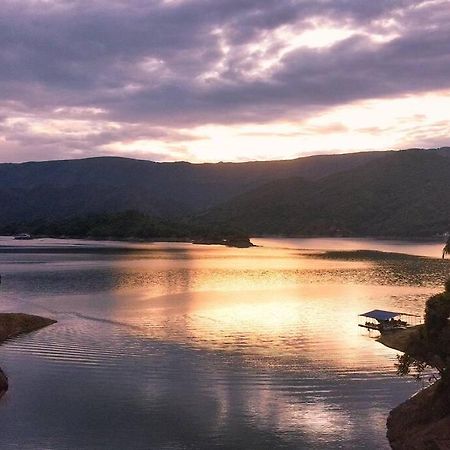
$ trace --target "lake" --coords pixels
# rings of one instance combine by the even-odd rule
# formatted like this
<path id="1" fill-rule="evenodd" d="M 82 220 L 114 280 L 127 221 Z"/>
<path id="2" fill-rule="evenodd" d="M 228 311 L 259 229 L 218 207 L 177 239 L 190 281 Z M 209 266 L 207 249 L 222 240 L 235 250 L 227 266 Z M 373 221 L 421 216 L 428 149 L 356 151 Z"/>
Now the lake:
<path id="1" fill-rule="evenodd" d="M 385 425 L 388 411 L 421 388 L 417 382 L 395 376 L 396 352 L 378 344 L 372 335 L 357 326 L 359 313 L 378 308 L 421 314 L 427 297 L 439 291 L 450 272 L 449 262 L 440 260 L 442 244 L 356 239 L 253 239 L 259 247 L 243 249 L 175 243 L 142 244 L 64 240 L 16 241 L 0 237 L 0 310 L 37 314 L 57 319 L 58 324 L 0 345 L 0 365 L 10 378 L 10 389 L 0 402 L 1 449 L 268 449 L 277 448 L 310 449 L 388 448 Z M 360 249 L 377 250 L 429 257 L 425 258 L 399 258 L 368 253 L 332 256 L 321 253 L 327 250 L 344 251 Z"/>

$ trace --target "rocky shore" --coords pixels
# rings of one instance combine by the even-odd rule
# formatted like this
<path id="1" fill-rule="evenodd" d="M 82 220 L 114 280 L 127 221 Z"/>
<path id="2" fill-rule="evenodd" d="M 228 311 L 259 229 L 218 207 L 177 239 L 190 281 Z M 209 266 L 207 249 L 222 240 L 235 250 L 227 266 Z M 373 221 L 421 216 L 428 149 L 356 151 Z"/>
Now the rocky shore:
<path id="1" fill-rule="evenodd" d="M 387 422 L 387 436 L 393 450 L 439 450 L 450 449 L 450 389 L 443 386 L 439 380 L 431 386 L 421 391 L 414 396 L 392 410 L 389 415 Z"/>
<path id="2" fill-rule="evenodd" d="M 387 422 L 387 436 L 393 450 L 439 450 L 450 449 L 450 386 L 443 385 L 442 381 L 437 381 L 429 387 L 422 390 L 412 397 L 392 410 L 389 415 Z M 413 336 L 420 332 L 421 326 L 383 333 L 378 340 L 382 344 L 405 353 L 409 342 Z"/>
<path id="3" fill-rule="evenodd" d="M 10 338 L 12 338 L 21 334 L 28 333 L 43 328 L 56 322 L 55 320 L 50 319 L 38 316 L 19 313 L 0 313 L 0 343 Z M 8 390 L 8 380 L 6 374 L 0 369 L 0 397 Z"/>

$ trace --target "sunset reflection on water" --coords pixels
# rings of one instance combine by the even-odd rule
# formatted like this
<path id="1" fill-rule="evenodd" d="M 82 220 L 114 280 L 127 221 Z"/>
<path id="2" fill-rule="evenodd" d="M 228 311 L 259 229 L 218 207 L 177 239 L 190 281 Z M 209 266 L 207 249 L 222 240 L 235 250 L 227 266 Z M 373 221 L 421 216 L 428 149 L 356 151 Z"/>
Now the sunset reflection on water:
<path id="1" fill-rule="evenodd" d="M 420 313 L 428 296 L 439 290 L 441 282 L 449 272 L 449 263 L 436 259 L 348 258 L 344 256 L 332 259 L 320 255 L 331 242 L 316 240 L 316 248 L 309 242 L 278 239 L 267 242 L 267 246 L 247 249 L 173 244 L 57 243 L 67 250 L 51 252 L 51 242 L 36 242 L 39 252 L 0 252 L 3 279 L 2 310 L 24 311 L 58 318 L 58 324 L 0 347 L 1 360 L 17 387 L 0 406 L 5 449 L 54 442 L 49 448 L 91 448 L 107 439 L 108 448 L 284 448 L 353 448 L 363 441 L 367 449 L 387 448 L 384 425 L 388 411 L 419 388 L 412 382 L 396 377 L 394 365 L 396 352 L 376 343 L 372 336 L 357 326 L 359 313 L 376 308 Z M 349 241 L 334 240 L 336 249 L 349 248 Z M 23 415 L 29 408 L 29 398 L 42 407 Z M 390 244 L 411 251 L 412 245 Z M 77 433 L 68 424 L 78 422 Z M 367 241 L 367 246 L 376 247 L 376 241 Z M 82 379 L 84 383 L 73 385 L 74 379 Z"/>

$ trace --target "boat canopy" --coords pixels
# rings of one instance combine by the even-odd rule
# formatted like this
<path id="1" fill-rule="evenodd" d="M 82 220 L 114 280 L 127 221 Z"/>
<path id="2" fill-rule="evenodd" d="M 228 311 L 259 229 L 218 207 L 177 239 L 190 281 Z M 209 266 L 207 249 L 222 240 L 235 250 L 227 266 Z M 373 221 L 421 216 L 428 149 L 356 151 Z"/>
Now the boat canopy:
<path id="1" fill-rule="evenodd" d="M 405 313 L 381 310 L 373 310 L 366 313 L 358 315 L 360 316 L 370 318 L 380 321 L 386 321 L 403 315 L 408 316 L 413 316 L 413 315 Z"/>

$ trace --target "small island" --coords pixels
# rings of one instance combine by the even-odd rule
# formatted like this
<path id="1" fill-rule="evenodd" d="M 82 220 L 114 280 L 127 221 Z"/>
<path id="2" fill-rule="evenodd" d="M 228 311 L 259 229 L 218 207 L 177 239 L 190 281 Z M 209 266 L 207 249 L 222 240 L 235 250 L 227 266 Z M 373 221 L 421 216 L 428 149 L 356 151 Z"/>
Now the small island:
<path id="1" fill-rule="evenodd" d="M 242 230 L 225 224 L 206 224 L 193 218 L 166 219 L 156 218 L 135 210 L 130 210 L 117 213 L 109 213 L 93 214 L 68 218 L 56 221 L 36 222 L 14 224 L 0 229 L 0 234 L 11 236 L 19 240 L 26 240 L 44 238 L 73 239 L 102 240 L 114 240 L 132 242 L 182 242 L 209 245 L 223 245 L 228 247 L 247 248 L 255 246 L 250 242 L 248 234 Z"/>
<path id="2" fill-rule="evenodd" d="M 204 245 L 223 245 L 228 247 L 241 248 L 246 248 L 255 247 L 248 237 L 230 237 L 226 238 L 211 238 L 197 239 L 192 242 L 193 244 Z"/>
<path id="3" fill-rule="evenodd" d="M 35 331 L 55 323 L 56 321 L 48 318 L 20 313 L 0 313 L 0 344 L 8 339 L 15 337 L 19 335 Z M 8 378 L 0 368 L 0 398 L 8 389 Z"/>

